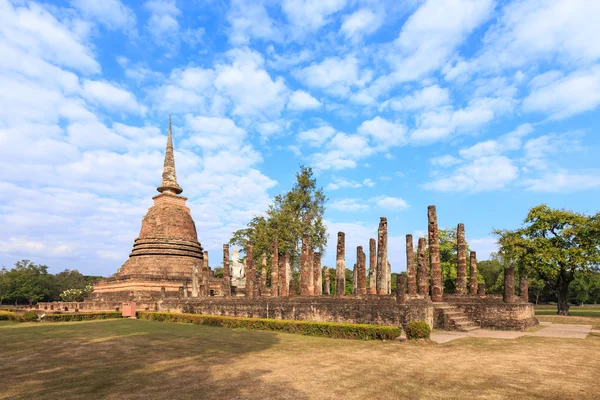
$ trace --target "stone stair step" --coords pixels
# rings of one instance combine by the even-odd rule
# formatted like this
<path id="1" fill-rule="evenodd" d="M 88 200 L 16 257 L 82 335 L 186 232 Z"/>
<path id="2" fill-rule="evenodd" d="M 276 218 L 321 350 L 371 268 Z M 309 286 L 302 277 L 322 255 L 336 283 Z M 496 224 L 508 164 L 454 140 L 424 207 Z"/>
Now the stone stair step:
<path id="1" fill-rule="evenodd" d="M 457 326 L 473 325 L 473 322 L 469 320 L 460 320 L 458 321 L 454 321 L 454 325 Z"/>
<path id="2" fill-rule="evenodd" d="M 471 326 L 465 327 L 461 327 L 461 329 L 460 330 L 464 332 L 471 332 L 480 329 L 480 327 L 473 325 Z"/>

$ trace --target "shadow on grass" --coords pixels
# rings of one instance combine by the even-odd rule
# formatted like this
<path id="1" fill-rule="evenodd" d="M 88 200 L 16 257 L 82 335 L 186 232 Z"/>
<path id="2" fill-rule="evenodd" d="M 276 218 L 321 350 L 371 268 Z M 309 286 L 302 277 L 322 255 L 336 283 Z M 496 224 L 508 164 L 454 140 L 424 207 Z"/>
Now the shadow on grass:
<path id="1" fill-rule="evenodd" d="M 53 398 L 68 399 L 77 398 L 160 399 L 205 398 L 233 399 L 240 398 L 261 398 L 259 393 L 273 393 L 269 398 L 290 399 L 303 399 L 309 397 L 284 382 L 272 383 L 262 378 L 271 372 L 260 353 L 279 343 L 278 335 L 273 333 L 147 321 L 112 320 L 99 322 L 23 324 L 19 327 L 0 326 L 0 398 Z M 256 357 L 260 367 L 229 371 L 228 364 L 241 357 Z"/>

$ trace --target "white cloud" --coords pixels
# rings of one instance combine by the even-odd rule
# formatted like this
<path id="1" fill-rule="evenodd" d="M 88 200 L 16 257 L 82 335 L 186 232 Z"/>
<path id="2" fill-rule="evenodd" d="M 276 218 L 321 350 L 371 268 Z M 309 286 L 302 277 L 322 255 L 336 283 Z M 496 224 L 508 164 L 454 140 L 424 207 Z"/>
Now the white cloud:
<path id="1" fill-rule="evenodd" d="M 338 96 L 343 96 L 349 93 L 351 87 L 361 87 L 371 79 L 371 71 L 361 71 L 356 57 L 350 54 L 344 58 L 334 57 L 325 58 L 321 63 L 314 63 L 302 69 L 294 71 L 294 75 L 301 81 L 310 87 L 321 89 L 328 93 Z"/>
<path id="2" fill-rule="evenodd" d="M 563 119 L 579 113 L 595 109 L 600 103 L 600 67 L 595 67 L 589 70 L 574 72 L 562 78 L 542 83 L 538 81 L 537 85 L 523 101 L 523 110 L 531 112 L 541 112 L 549 114 L 552 119 Z"/>
<path id="3" fill-rule="evenodd" d="M 450 192 L 469 191 L 473 192 L 502 189 L 508 184 L 516 180 L 519 176 L 518 169 L 511 160 L 503 156 L 491 156 L 487 157 L 482 157 L 460 166 L 449 175 L 423 184 L 424 189 L 445 192 Z"/>
<path id="4" fill-rule="evenodd" d="M 316 31 L 325 25 L 331 22 L 330 16 L 344 8 L 346 4 L 346 0 L 283 0 L 282 9 L 286 15 L 288 20 L 294 25 L 292 36 L 301 36 L 307 32 L 312 32 Z"/>
<path id="5" fill-rule="evenodd" d="M 114 111 L 126 111 L 143 115 L 146 111 L 146 107 L 139 105 L 135 97 L 131 92 L 115 86 L 110 83 L 102 81 L 83 80 L 83 97 L 103 106 L 109 110 Z"/>
<path id="6" fill-rule="evenodd" d="M 147 23 L 147 27 L 155 42 L 161 46 L 170 47 L 179 43 L 179 39 L 178 35 L 180 28 L 177 18 L 182 12 L 177 8 L 175 0 L 150 0 L 145 3 L 144 7 L 151 13 L 150 17 Z"/>
<path id="7" fill-rule="evenodd" d="M 395 111 L 409 111 L 423 109 L 430 109 L 445 105 L 450 102 L 450 97 L 448 89 L 439 87 L 438 85 L 431 85 L 404 97 L 387 100 L 381 104 L 380 109 L 383 109 L 388 107 Z"/>
<path id="8" fill-rule="evenodd" d="M 472 31 L 488 19 L 491 15 L 495 5 L 493 0 L 472 1 L 468 0 L 428 0 L 405 22 L 399 36 L 386 52 L 386 57 L 392 69 L 391 74 L 378 78 L 369 89 L 370 96 L 375 98 L 388 91 L 398 83 L 417 80 L 441 68 L 450 58 L 452 54 L 465 40 Z"/>
<path id="9" fill-rule="evenodd" d="M 441 168 L 449 167 L 462 163 L 463 161 L 457 158 L 450 155 L 445 155 L 443 156 L 432 158 L 429 160 L 432 165 L 438 167 L 443 167 Z"/>
<path id="10" fill-rule="evenodd" d="M 405 209 L 409 207 L 407 202 L 403 199 L 394 197 L 386 196 L 381 196 L 373 198 L 369 200 L 373 202 L 380 208 L 390 210 L 401 210 Z"/>
<path id="11" fill-rule="evenodd" d="M 321 106 L 321 103 L 315 98 L 308 93 L 304 91 L 300 90 L 296 90 L 291 94 L 289 102 L 286 108 L 293 110 L 304 110 L 317 108 Z"/>
<path id="12" fill-rule="evenodd" d="M 33 241 L 26 238 L 19 238 L 11 237 L 8 242 L 0 242 L 0 247 L 4 253 L 15 253 L 26 254 L 34 256 L 52 256 L 50 257 L 65 256 L 75 251 L 71 245 L 62 243 L 56 243 L 48 244 L 37 241 Z"/>
<path id="13" fill-rule="evenodd" d="M 376 184 L 369 178 L 365 178 L 367 179 L 364 179 L 362 184 L 366 187 L 374 187 Z"/>
<path id="14" fill-rule="evenodd" d="M 197 116 L 186 115 L 186 126 L 192 133 L 189 140 L 193 145 L 197 145 L 207 150 L 215 150 L 221 148 L 226 148 L 229 150 L 235 150 L 243 143 L 246 136 L 246 131 L 235 124 L 231 119 L 226 118 Z"/>
<path id="15" fill-rule="evenodd" d="M 71 0 L 72 3 L 84 17 L 94 19 L 101 23 L 109 29 L 120 29 L 128 31 L 135 29 L 136 21 L 136 17 L 134 12 L 123 4 L 120 0 L 104 0 L 100 1 L 94 0 Z"/>
<path id="16" fill-rule="evenodd" d="M 336 130 L 330 126 L 327 125 L 319 127 L 304 131 L 299 132 L 298 137 L 299 142 L 314 147 L 319 147 L 322 145 L 331 137 L 336 133 Z"/>
<path id="17" fill-rule="evenodd" d="M 477 98 L 470 101 L 466 107 L 456 110 L 449 106 L 439 108 L 419 114 L 416 118 L 416 129 L 411 132 L 411 141 L 425 143 L 443 139 L 456 133 L 469 132 L 478 129 L 492 121 L 495 117 L 512 112 L 514 105 L 514 101 L 510 99 L 498 98 Z"/>
<path id="18" fill-rule="evenodd" d="M 273 80 L 264 68 L 264 60 L 260 54 L 247 48 L 230 50 L 227 54 L 232 63 L 218 66 L 216 79 L 214 84 L 217 89 L 233 102 L 232 114 L 243 117 L 249 116 L 278 115 L 287 101 L 288 90 L 283 79 L 279 77 Z"/>
<path id="19" fill-rule="evenodd" d="M 340 32 L 348 39 L 359 41 L 364 35 L 369 35 L 377 31 L 383 22 L 383 16 L 367 8 L 362 8 L 345 17 L 341 27 Z"/>
<path id="20" fill-rule="evenodd" d="M 570 193 L 580 191 L 596 189 L 600 189 L 600 171 L 596 170 L 584 171 L 572 171 L 559 170 L 555 171 L 550 171 L 538 178 L 526 179 L 522 182 L 528 191 L 552 193 Z"/>
<path id="21" fill-rule="evenodd" d="M 267 49 L 267 53 L 272 59 L 267 59 L 267 65 L 271 68 L 279 70 L 286 70 L 311 60 L 314 56 L 314 52 L 310 50 L 305 48 L 300 50 L 298 53 L 288 52 L 281 54 L 277 54 L 272 46 Z"/>
<path id="22" fill-rule="evenodd" d="M 359 188 L 363 186 L 361 183 L 353 180 L 349 180 L 337 178 L 333 178 L 331 182 L 327 185 L 327 190 L 337 190 L 341 188 Z"/>
<path id="23" fill-rule="evenodd" d="M 510 68 L 527 68 L 535 62 L 555 62 L 570 67 L 574 65 L 584 67 L 591 64 L 600 58 L 600 44 L 587 38 L 600 36 L 600 28 L 597 23 L 600 13 L 600 4 L 583 0 L 570 1 L 567 7 L 564 2 L 559 0 L 533 0 L 529 1 L 514 1 L 506 4 L 501 10 L 501 14 L 497 21 L 486 33 L 483 39 L 484 46 L 479 55 L 472 60 L 458 59 L 444 71 L 447 80 L 468 79 L 470 74 L 478 72 L 482 74 L 497 73 Z"/>
<path id="24" fill-rule="evenodd" d="M 557 134 L 543 135 L 533 139 L 528 140 L 523 147 L 525 154 L 525 166 L 531 168 L 541 170 L 548 169 L 550 164 L 556 164 L 548 159 L 548 156 L 573 153 L 582 149 L 579 138 L 580 134 L 576 131 L 563 134 Z"/>
<path id="25" fill-rule="evenodd" d="M 375 150 L 369 146 L 368 140 L 364 137 L 359 135 L 349 135 L 341 132 L 337 132 L 326 146 L 325 152 L 317 153 L 312 155 L 313 164 L 317 169 L 326 170 L 332 169 L 339 170 L 350 168 L 355 168 L 358 160 L 365 158 L 375 153 Z"/>
<path id="26" fill-rule="evenodd" d="M 405 136 L 407 129 L 402 123 L 393 123 L 378 116 L 373 119 L 368 121 L 364 121 L 358 128 L 357 130 L 359 134 L 370 137 L 377 146 L 377 150 L 384 150 L 394 146 L 398 146 L 403 144 L 407 141 Z"/>
<path id="27" fill-rule="evenodd" d="M 194 67 L 180 69 L 175 69 L 171 72 L 167 81 L 165 84 L 149 90 L 149 96 L 153 103 L 155 108 L 163 111 L 174 112 L 198 112 L 215 114 L 211 103 L 218 103 L 215 99 L 215 94 L 214 81 L 217 73 L 212 69 L 205 69 Z"/>
<path id="28" fill-rule="evenodd" d="M 281 40 L 281 33 L 275 25 L 274 21 L 270 18 L 264 5 L 259 1 L 237 0 L 232 2 L 231 7 L 227 15 L 227 17 L 231 25 L 231 31 L 229 37 L 230 42 L 235 45 L 245 45 L 249 44 L 251 39 L 273 40 L 277 41 Z"/>
<path id="29" fill-rule="evenodd" d="M 489 140 L 482 142 L 480 142 L 468 148 L 459 150 L 459 153 L 463 158 L 470 159 L 480 158 L 485 156 L 498 155 L 508 151 L 517 150 L 522 147 L 522 139 L 533 131 L 533 127 L 529 124 L 526 123 L 521 125 L 513 131 L 494 140 Z"/>
<path id="30" fill-rule="evenodd" d="M 96 61 L 91 50 L 82 43 L 84 37 L 76 31 L 68 28 L 47 11 L 42 6 L 32 3 L 22 7 L 14 7 L 8 2 L 3 2 L 0 6 L 0 36 L 9 46 L 24 52 L 29 56 L 37 57 L 57 65 L 69 67 L 85 73 L 100 73 L 100 65 Z"/>
<path id="31" fill-rule="evenodd" d="M 356 199 L 346 198 L 345 199 L 341 199 L 330 202 L 328 205 L 331 208 L 340 211 L 348 211 L 352 212 L 365 210 L 369 208 L 368 205 L 359 203 Z"/>

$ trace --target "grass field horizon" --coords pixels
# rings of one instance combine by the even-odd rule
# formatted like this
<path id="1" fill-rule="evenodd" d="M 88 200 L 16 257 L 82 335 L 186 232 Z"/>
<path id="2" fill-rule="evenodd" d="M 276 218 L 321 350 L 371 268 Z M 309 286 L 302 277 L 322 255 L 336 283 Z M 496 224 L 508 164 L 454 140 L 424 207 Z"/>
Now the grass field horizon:
<path id="1" fill-rule="evenodd" d="M 90 398 L 127 399 L 173 399 L 177 398 L 254 399 L 318 399 L 475 398 L 593 398 L 600 390 L 600 383 L 597 378 L 597 361 L 600 357 L 600 335 L 592 334 L 584 340 L 527 337 L 511 340 L 466 338 L 444 344 L 410 342 L 339 340 L 288 334 L 136 320 L 104 320 L 100 321 L 56 323 L 0 323 L 0 398 L 30 399 L 35 398 L 53 399 Z"/>
<path id="2" fill-rule="evenodd" d="M 571 306 L 569 310 L 570 316 L 577 317 L 585 317 L 600 318 L 600 305 L 585 305 L 581 306 Z M 535 316 L 546 316 L 557 315 L 557 309 L 556 305 L 539 305 L 535 306 Z"/>

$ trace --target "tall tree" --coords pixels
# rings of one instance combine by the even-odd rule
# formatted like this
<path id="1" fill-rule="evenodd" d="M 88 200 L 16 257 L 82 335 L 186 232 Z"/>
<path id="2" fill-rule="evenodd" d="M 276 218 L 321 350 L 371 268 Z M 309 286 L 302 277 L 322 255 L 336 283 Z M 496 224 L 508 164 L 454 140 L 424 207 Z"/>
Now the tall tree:
<path id="1" fill-rule="evenodd" d="M 494 233 L 499 237 L 500 251 L 503 258 L 518 267 L 522 273 L 535 272 L 545 283 L 550 288 L 556 291 L 558 314 L 563 315 L 568 315 L 569 309 L 569 287 L 578 272 L 597 270 L 600 263 L 600 213 L 591 216 L 566 210 L 553 209 L 545 205 L 535 206 L 530 210 L 521 228 L 513 231 L 505 230 L 495 230 Z"/>
<path id="2" fill-rule="evenodd" d="M 241 247 L 243 252 L 247 243 L 253 243 L 256 260 L 260 258 L 263 252 L 270 256 L 270 248 L 272 241 L 276 238 L 278 242 L 278 251 L 282 254 L 290 252 L 292 265 L 296 265 L 301 249 L 301 239 L 304 234 L 309 235 L 309 242 L 316 251 L 323 252 L 328 238 L 323 219 L 326 199 L 322 188 L 318 188 L 311 167 L 300 166 L 300 171 L 296 173 L 296 182 L 290 191 L 276 196 L 266 212 L 266 216 L 256 216 L 248 224 L 246 228 L 234 232 L 230 244 Z"/>
<path id="3" fill-rule="evenodd" d="M 0 305 L 2 305 L 3 300 L 6 299 L 10 298 L 11 293 L 11 283 L 10 278 L 8 274 L 8 271 L 4 265 L 0 271 Z"/>

